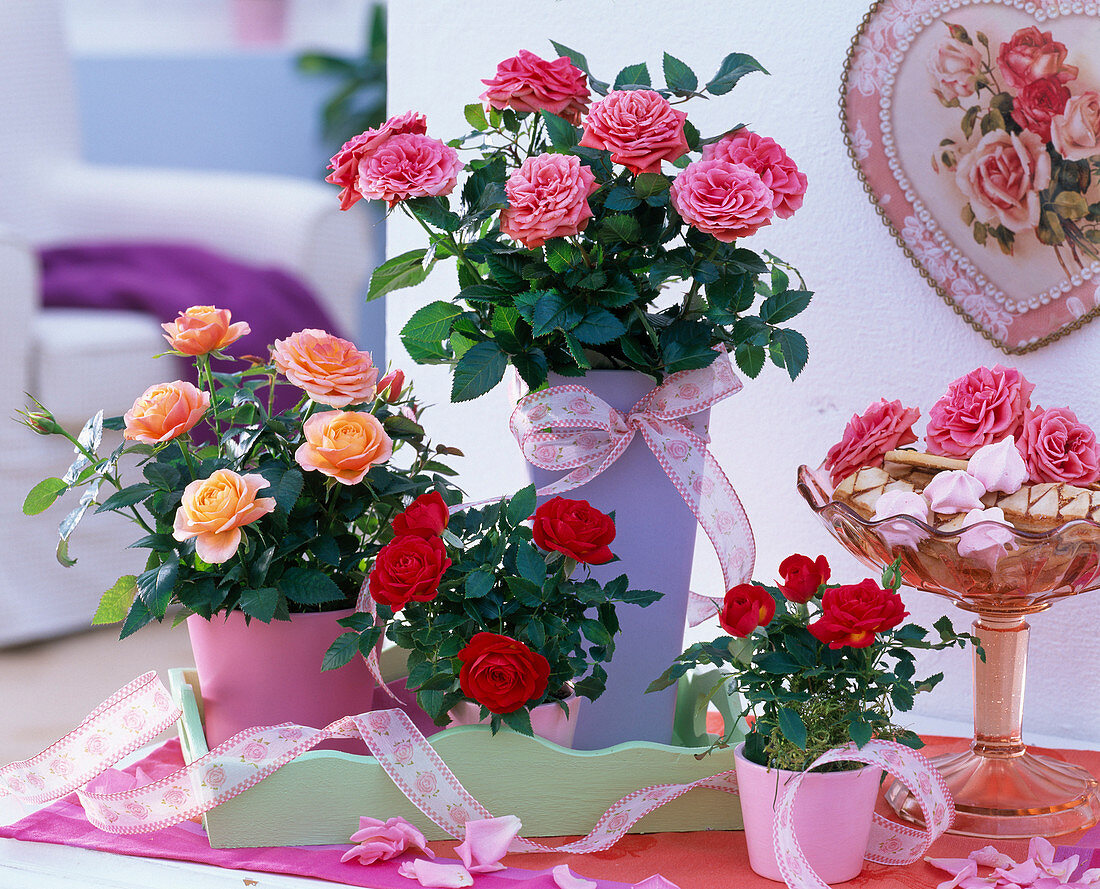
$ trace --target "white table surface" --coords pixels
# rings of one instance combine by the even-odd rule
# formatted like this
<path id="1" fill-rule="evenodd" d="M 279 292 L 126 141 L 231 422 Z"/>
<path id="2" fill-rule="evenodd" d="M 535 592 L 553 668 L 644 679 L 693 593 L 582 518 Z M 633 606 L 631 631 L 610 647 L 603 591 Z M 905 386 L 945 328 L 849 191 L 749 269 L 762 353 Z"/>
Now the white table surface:
<path id="1" fill-rule="evenodd" d="M 279 889 L 285 887 L 333 886 L 338 884 L 316 879 L 221 868 L 191 863 L 117 855 L 51 844 L 0 839 L 0 889 L 73 889 L 80 886 L 89 889 L 235 889 Z M 912 721 L 912 728 L 920 733 L 950 736 L 969 735 L 970 726 L 951 721 L 920 717 Z M 1099 749 L 1100 741 L 1086 742 L 1025 732 L 1025 741 L 1038 746 L 1069 749 Z M 0 824 L 13 823 L 29 811 L 9 797 L 0 800 Z M 140 758 L 140 752 L 131 756 L 131 760 Z M 680 889 L 699 889 L 685 886 Z"/>

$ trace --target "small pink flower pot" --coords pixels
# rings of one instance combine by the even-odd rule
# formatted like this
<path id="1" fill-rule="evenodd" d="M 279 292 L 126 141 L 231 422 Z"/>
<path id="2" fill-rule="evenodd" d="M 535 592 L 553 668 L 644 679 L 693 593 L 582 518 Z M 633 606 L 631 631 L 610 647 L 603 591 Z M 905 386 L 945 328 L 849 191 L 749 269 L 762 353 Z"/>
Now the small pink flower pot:
<path id="1" fill-rule="evenodd" d="M 562 747 L 571 748 L 577 721 L 576 717 L 579 701 L 575 695 L 566 699 L 568 714 L 555 702 L 545 703 L 534 708 L 531 714 L 532 727 L 534 734 Z M 469 702 L 463 702 L 448 711 L 452 721 L 450 727 L 468 725 L 489 724 L 490 719 L 480 720 L 480 706 Z"/>
<path id="2" fill-rule="evenodd" d="M 202 698 L 204 727 L 208 746 L 212 748 L 247 728 L 291 722 L 319 729 L 344 716 L 357 715 L 372 709 L 375 683 L 361 657 L 339 669 L 322 673 L 321 666 L 325 651 L 343 630 L 336 621 L 353 613 L 349 610 L 292 615 L 291 621 L 273 621 L 268 625 L 254 619 L 246 626 L 242 611 L 216 616 L 209 622 L 196 615 L 187 620 Z M 324 742 L 320 747 L 367 755 L 363 742 L 356 740 Z"/>
<path id="3" fill-rule="evenodd" d="M 794 826 L 797 839 L 810 865 L 823 881 L 830 884 L 851 880 L 862 871 L 882 769 L 865 767 L 857 770 L 838 772 L 810 772 L 802 781 L 794 807 Z M 735 765 L 750 865 L 758 875 L 784 883 L 774 854 L 773 831 L 775 808 L 784 789 L 799 773 L 761 766 L 745 759 L 742 744 L 735 749 Z"/>

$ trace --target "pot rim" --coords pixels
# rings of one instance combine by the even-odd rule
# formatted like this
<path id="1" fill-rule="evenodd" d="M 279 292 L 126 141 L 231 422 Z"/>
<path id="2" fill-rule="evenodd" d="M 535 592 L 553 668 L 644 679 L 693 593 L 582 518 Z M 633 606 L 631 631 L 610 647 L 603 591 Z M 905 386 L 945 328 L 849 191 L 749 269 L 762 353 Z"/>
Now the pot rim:
<path id="1" fill-rule="evenodd" d="M 824 778 L 828 780 L 834 780 L 836 776 L 851 776 L 860 775 L 869 770 L 882 771 L 880 767 L 869 763 L 862 764 L 860 768 L 826 772 L 815 770 L 804 770 L 798 771 L 782 769 L 769 766 L 764 766 L 749 759 L 742 753 L 746 742 L 742 741 L 735 746 L 734 755 L 737 763 L 743 763 L 748 767 L 769 772 L 773 772 L 789 781 L 793 776 L 804 774 Z"/>

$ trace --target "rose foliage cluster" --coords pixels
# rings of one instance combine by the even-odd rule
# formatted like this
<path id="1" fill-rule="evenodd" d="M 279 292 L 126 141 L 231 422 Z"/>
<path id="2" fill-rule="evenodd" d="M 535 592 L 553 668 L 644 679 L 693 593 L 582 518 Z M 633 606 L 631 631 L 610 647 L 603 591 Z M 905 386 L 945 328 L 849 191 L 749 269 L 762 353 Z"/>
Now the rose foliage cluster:
<path id="1" fill-rule="evenodd" d="M 916 693 L 933 689 L 943 677 L 942 673 L 916 680 L 914 650 L 940 650 L 978 640 L 955 632 L 947 616 L 935 623 L 939 641 L 930 640 L 927 630 L 904 620 L 908 615 L 897 591 L 902 579 L 896 563 L 884 569 L 881 584 L 870 578 L 848 585 L 827 584 L 832 572 L 826 558 L 793 554 L 780 564 L 781 582 L 776 587 L 755 583 L 740 584 L 727 592 L 718 620 L 728 635 L 690 646 L 650 687 L 651 692 L 672 685 L 693 666 L 712 664 L 722 668 L 709 695 L 739 691 L 743 705 L 740 716 L 755 718 L 745 744 L 746 757 L 760 764 L 799 772 L 828 750 L 854 741 L 860 748 L 873 738 L 894 740 L 915 747 L 922 746 L 917 735 L 896 725 L 895 713 L 911 710 Z M 727 726 L 728 738 L 735 726 Z"/>
<path id="2" fill-rule="evenodd" d="M 143 573 L 121 577 L 103 596 L 93 623 L 122 622 L 122 638 L 153 620 L 163 620 L 171 603 L 205 618 L 235 609 L 259 621 L 287 620 L 292 612 L 336 610 L 353 606 L 366 569 L 390 533 L 390 521 L 407 499 L 434 490 L 457 496 L 448 479 L 455 472 L 439 458 L 457 450 L 430 444 L 417 418 L 418 408 L 400 370 L 381 377 L 370 356 L 347 341 L 319 330 L 303 330 L 275 343 L 270 359 L 235 359 L 222 351 L 250 330 L 226 310 L 197 305 L 164 326 L 171 355 L 194 360 L 199 386 L 183 380 L 154 385 L 139 396 L 125 416 L 105 419 L 101 410 L 76 437 L 59 425 L 44 405 L 22 413 L 22 422 L 38 433 L 62 435 L 74 444 L 75 460 L 63 477 L 40 481 L 25 498 L 24 513 L 39 514 L 68 492 L 79 492 L 79 502 L 60 523 L 59 562 L 72 565 L 68 541 L 87 511 L 123 513 L 139 527 L 143 535 L 130 546 L 150 552 Z M 123 441 L 106 456 L 100 455 L 104 429 L 123 430 Z M 213 371 L 211 357 L 246 365 L 231 372 Z"/>
<path id="3" fill-rule="evenodd" d="M 683 61 L 664 54 L 664 87 L 655 87 L 646 64 L 628 65 L 611 84 L 593 78 L 584 55 L 554 42 L 559 57 L 549 62 L 525 50 L 501 63 L 480 100 L 464 107 L 470 133 L 445 143 L 428 135 L 425 115 L 409 111 L 348 141 L 332 159 L 328 181 L 340 186 L 343 210 L 362 199 L 381 200 L 411 216 L 424 229 L 429 245 L 389 259 L 371 277 L 370 299 L 419 283 L 443 260 L 456 259 L 457 289 L 452 301 L 435 301 L 415 312 L 402 331 L 403 342 L 416 362 L 453 365 L 453 401 L 475 399 L 498 384 L 511 364 L 533 390 L 546 385 L 548 372 L 579 377 L 592 367 L 636 369 L 654 377 L 710 365 L 722 343 L 748 376 L 755 378 L 769 359 L 795 379 L 809 358 L 805 337 L 784 325 L 807 307 L 812 295 L 794 269 L 768 252 L 760 254 L 741 245 L 743 239 L 800 209 L 808 180 L 778 143 L 737 123 L 705 139 L 677 106 L 693 99 L 725 95 L 747 74 L 766 71 L 756 59 L 743 53 L 730 53 L 706 85 Z"/>
<path id="4" fill-rule="evenodd" d="M 603 585 L 590 577 L 573 578 L 578 566 L 613 562 L 614 519 L 582 501 L 556 497 L 536 508 L 535 486 L 528 486 L 507 500 L 451 513 L 446 499 L 437 491 L 420 496 L 393 519 L 389 538 L 377 556 L 367 584 L 377 614 L 358 613 L 340 622 L 349 630 L 337 638 L 326 656 L 326 668 L 337 668 L 375 645 L 383 635 L 408 652 L 408 687 L 416 691 L 418 704 L 441 726 L 450 722 L 449 711 L 462 702 L 474 702 L 495 733 L 501 724 L 531 735 L 530 710 L 542 703 L 563 701 L 573 693 L 594 700 L 604 691 L 607 674 L 603 665 L 611 659 L 620 628 L 616 607 L 622 605 L 648 606 L 661 597 L 655 591 L 631 589 L 624 574 Z"/>

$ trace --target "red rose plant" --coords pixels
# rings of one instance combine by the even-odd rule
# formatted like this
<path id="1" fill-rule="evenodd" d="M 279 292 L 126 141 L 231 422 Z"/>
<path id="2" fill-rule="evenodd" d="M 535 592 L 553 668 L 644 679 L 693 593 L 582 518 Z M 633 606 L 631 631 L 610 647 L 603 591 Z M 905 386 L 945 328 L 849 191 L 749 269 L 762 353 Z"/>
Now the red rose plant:
<path id="1" fill-rule="evenodd" d="M 977 641 L 969 635 L 955 632 L 946 616 L 935 623 L 936 639 L 918 625 L 902 623 L 908 615 L 898 591 L 902 578 L 897 562 L 886 568 L 879 583 L 869 578 L 852 585 L 828 585 L 831 570 L 826 558 L 793 554 L 780 564 L 781 581 L 776 587 L 754 582 L 738 585 L 727 592 L 718 619 L 727 636 L 691 645 L 650 687 L 651 692 L 669 686 L 695 666 L 718 665 L 727 681 L 716 684 L 712 696 L 730 686 L 739 693 L 744 706 L 740 716 L 753 719 L 745 740 L 745 757 L 768 767 L 801 771 L 827 750 L 854 742 L 860 747 L 872 738 L 886 738 L 919 748 L 920 738 L 897 723 L 897 713 L 911 709 L 916 693 L 932 689 L 942 678 L 942 673 L 917 680 L 914 651 L 942 649 Z M 726 744 L 737 725 L 731 725 L 716 746 Z M 843 763 L 830 768 L 853 768 L 859 764 Z"/>
<path id="2" fill-rule="evenodd" d="M 557 497 L 537 507 L 533 485 L 506 500 L 476 508 L 451 510 L 458 495 L 449 490 L 424 493 L 393 517 L 384 536 L 389 537 L 374 556 L 367 587 L 377 613 L 376 622 L 361 612 L 341 622 L 350 631 L 339 636 L 330 650 L 330 661 L 337 662 L 345 653 L 368 652 L 383 634 L 408 652 L 408 687 L 416 692 L 419 705 L 441 726 L 450 722 L 450 711 L 462 702 L 477 704 L 495 732 L 503 725 L 530 735 L 530 711 L 540 704 L 560 702 L 574 693 L 595 700 L 603 691 L 619 625 L 615 607 L 625 605 L 648 606 L 661 596 L 655 591 L 632 589 L 625 574 L 603 585 L 588 576 L 588 565 L 612 563 L 615 526 L 612 518 L 583 501 Z"/>

